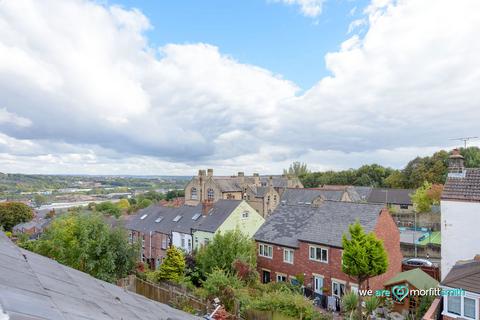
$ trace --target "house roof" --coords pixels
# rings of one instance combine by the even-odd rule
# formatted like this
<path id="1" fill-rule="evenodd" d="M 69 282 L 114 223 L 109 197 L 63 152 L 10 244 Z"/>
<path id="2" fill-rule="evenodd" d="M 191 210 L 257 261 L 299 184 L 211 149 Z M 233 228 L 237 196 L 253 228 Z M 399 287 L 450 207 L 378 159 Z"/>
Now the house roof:
<path id="1" fill-rule="evenodd" d="M 428 290 L 426 289 L 434 288 L 438 286 L 439 282 L 419 268 L 415 268 L 407 271 L 401 272 L 396 275 L 384 283 L 385 286 L 393 285 L 394 284 L 407 282 L 413 286 L 418 289 L 423 289 Z"/>
<path id="2" fill-rule="evenodd" d="M 216 231 L 238 206 L 242 201 L 240 200 L 219 200 L 213 204 L 212 209 L 208 212 L 206 216 L 202 216 L 195 225 L 193 229 L 201 231 L 214 232 Z"/>
<path id="3" fill-rule="evenodd" d="M 94 320 L 107 319 L 155 319 L 170 320 L 200 319 L 191 315 L 125 290 L 117 286 L 94 278 L 84 273 L 60 264 L 53 260 L 19 248 L 10 241 L 1 231 L 0 233 L 0 316 L 4 313 L 8 315 L 7 319 L 43 320 L 90 319 Z"/>
<path id="4" fill-rule="evenodd" d="M 329 200 L 340 201 L 345 191 L 337 190 L 327 190 L 312 188 L 313 189 L 305 188 L 286 188 L 281 197 L 281 202 L 290 205 L 304 204 L 307 203 L 312 203 L 315 198 L 321 197 L 325 200 Z"/>
<path id="5" fill-rule="evenodd" d="M 480 260 L 469 260 L 471 261 L 458 262 L 450 271 L 442 282 L 441 284 L 453 288 L 461 288 L 467 291 L 476 293 L 480 293 Z"/>
<path id="6" fill-rule="evenodd" d="M 480 202 L 480 168 L 466 168 L 464 174 L 449 174 L 446 181 L 442 194 L 442 200 L 456 200 L 469 201 Z"/>
<path id="7" fill-rule="evenodd" d="M 214 177 L 213 180 L 218 186 L 221 190 L 223 192 L 241 192 L 242 190 L 240 178 L 235 177 L 227 178 L 220 178 Z"/>
<path id="8" fill-rule="evenodd" d="M 215 232 L 220 226 L 230 215 L 240 203 L 242 200 L 220 200 L 215 202 L 210 210 L 206 215 L 202 215 L 202 203 L 195 206 L 184 205 L 180 207 L 166 207 L 153 205 L 147 208 L 140 210 L 130 221 L 126 223 L 126 228 L 144 233 L 150 232 L 158 232 L 166 234 L 170 234 L 172 231 L 190 234 L 192 229 L 211 232 Z M 193 219 L 196 215 L 200 215 L 197 219 Z M 181 218 L 178 220 L 174 218 L 179 217 Z"/>
<path id="9" fill-rule="evenodd" d="M 260 180 L 262 184 L 268 186 L 270 177 L 272 177 L 272 183 L 273 187 L 278 188 L 284 188 L 288 187 L 288 177 L 281 175 L 276 175 L 272 176 L 260 176 Z"/>
<path id="10" fill-rule="evenodd" d="M 348 226 L 358 219 L 367 233 L 373 231 L 380 213 L 383 207 L 383 204 L 376 204 L 330 201 L 326 200 L 318 207 L 311 205 L 280 205 L 260 228 L 254 236 L 257 241 L 271 243 L 295 248 L 299 246 L 300 241 L 322 244 L 337 247 L 341 247 L 342 235 L 348 231 Z"/>
<path id="11" fill-rule="evenodd" d="M 367 201 L 373 203 L 403 204 L 412 205 L 411 195 L 416 191 L 413 189 L 404 189 L 382 188 L 373 188 L 370 193 Z"/>

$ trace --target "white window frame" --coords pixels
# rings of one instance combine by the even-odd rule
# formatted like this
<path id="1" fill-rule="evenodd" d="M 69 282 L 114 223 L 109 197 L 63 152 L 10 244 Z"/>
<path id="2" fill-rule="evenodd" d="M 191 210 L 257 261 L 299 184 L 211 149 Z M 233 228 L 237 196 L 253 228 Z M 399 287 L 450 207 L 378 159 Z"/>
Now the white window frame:
<path id="1" fill-rule="evenodd" d="M 197 200 L 198 198 L 198 193 L 197 193 L 198 191 L 196 187 L 192 187 L 190 191 L 192 201 L 193 200 Z"/>
<path id="2" fill-rule="evenodd" d="M 448 312 L 448 303 L 450 296 L 446 296 L 442 314 L 443 315 L 453 318 L 461 318 L 473 320 L 480 320 L 479 318 L 480 302 L 480 295 L 468 292 L 467 293 L 466 291 L 464 296 L 459 296 L 460 300 L 460 315 Z M 464 315 L 464 300 L 465 298 L 474 300 L 475 302 L 475 318 L 472 318 Z M 442 289 L 447 289 L 445 290 L 453 289 L 455 288 L 446 287 L 442 287 Z"/>
<path id="3" fill-rule="evenodd" d="M 329 257 L 329 251 L 327 247 L 318 246 L 310 245 L 309 248 L 309 260 L 325 263 L 329 264 L 328 263 Z M 318 260 L 316 255 L 317 249 L 325 250 L 326 252 L 326 260 L 322 260 L 321 257 Z M 312 249 L 315 249 L 315 257 L 312 257 Z M 321 255 L 322 257 L 322 254 Z"/>
<path id="4" fill-rule="evenodd" d="M 283 262 L 286 263 L 290 264 L 294 264 L 294 249 L 286 248 L 284 248 L 283 251 Z M 290 260 L 286 259 L 287 257 L 287 252 L 291 253 L 289 255 L 289 257 L 292 259 Z"/>
<path id="5" fill-rule="evenodd" d="M 273 246 L 271 245 L 263 244 L 259 244 L 259 248 L 258 252 L 259 256 L 270 259 L 273 259 Z M 264 250 L 268 249 L 267 250 L 267 251 Z M 264 253 L 267 252 L 267 254 Z M 269 254 L 271 255 L 268 255 Z"/>
<path id="6" fill-rule="evenodd" d="M 250 211 L 243 211 L 242 214 L 242 219 L 248 219 L 250 213 L 248 212 Z"/>
<path id="7" fill-rule="evenodd" d="M 282 273 L 276 273 L 276 277 L 275 278 L 276 282 L 283 282 L 287 283 L 288 281 L 288 276 L 286 274 Z M 285 281 L 281 280 L 278 279 L 281 278 L 285 278 Z"/>
<path id="8" fill-rule="evenodd" d="M 341 287 L 343 284 L 343 293 L 345 296 L 346 290 L 346 282 L 338 279 L 333 279 L 332 277 L 331 290 L 332 296 L 335 296 L 339 298 L 342 298 L 341 291 Z M 334 284 L 338 284 L 339 285 L 338 290 L 339 288 L 339 293 L 338 295 L 334 293 Z"/>

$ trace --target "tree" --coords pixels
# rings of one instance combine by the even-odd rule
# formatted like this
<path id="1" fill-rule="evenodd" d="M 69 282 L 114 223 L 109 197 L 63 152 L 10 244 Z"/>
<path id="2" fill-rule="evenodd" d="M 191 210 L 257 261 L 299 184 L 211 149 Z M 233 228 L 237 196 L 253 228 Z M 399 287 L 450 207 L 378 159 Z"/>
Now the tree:
<path id="1" fill-rule="evenodd" d="M 373 233 L 366 234 L 359 222 L 357 221 L 349 227 L 349 237 L 344 233 L 342 240 L 343 250 L 342 271 L 356 279 L 360 290 L 365 281 L 372 277 L 382 274 L 387 271 L 388 263 L 387 254 L 381 240 L 377 239 Z M 358 319 L 362 319 L 362 297 L 359 293 L 358 300 L 357 311 Z"/>
<path id="2" fill-rule="evenodd" d="M 39 240 L 22 243 L 23 247 L 53 259 L 61 263 L 91 275 L 102 280 L 112 282 L 127 275 L 134 269 L 138 251 L 136 245 L 129 244 L 126 231 L 120 228 L 112 228 L 105 223 L 100 215 L 94 213 L 88 214 L 68 213 L 54 220 L 47 230 L 43 233 Z"/>
<path id="3" fill-rule="evenodd" d="M 202 276 L 204 276 L 210 273 L 216 268 L 221 269 L 230 274 L 234 274 L 235 272 L 233 262 L 238 259 L 252 266 L 256 266 L 256 250 L 255 243 L 247 236 L 242 233 L 238 230 L 228 231 L 225 234 L 217 233 L 210 244 L 200 249 L 197 255 L 197 266 Z"/>
<path id="4" fill-rule="evenodd" d="M 34 199 L 33 198 L 36 207 L 40 207 L 41 206 L 47 202 L 47 198 L 44 195 L 40 194 L 35 194 Z"/>
<path id="5" fill-rule="evenodd" d="M 20 223 L 25 222 L 32 220 L 34 216 L 31 208 L 23 203 L 17 202 L 5 202 L 0 204 L 0 227 L 3 227 L 5 231 L 11 231 L 14 226 Z"/>
<path id="6" fill-rule="evenodd" d="M 290 165 L 288 169 L 284 169 L 284 174 L 292 176 L 301 177 L 299 176 L 307 174 L 310 172 L 307 167 L 307 164 L 296 161 Z"/>
<path id="7" fill-rule="evenodd" d="M 130 208 L 130 202 L 126 199 L 120 199 L 117 204 L 118 205 L 116 206 L 122 210 L 126 210 Z"/>
<path id="8" fill-rule="evenodd" d="M 156 278 L 160 281 L 164 280 L 177 282 L 183 278 L 185 272 L 186 264 L 185 259 L 183 254 L 180 250 L 173 246 L 167 249 L 166 256 L 158 271 L 158 275 Z"/>
<path id="9" fill-rule="evenodd" d="M 139 209 L 143 209 L 148 207 L 154 203 L 149 199 L 142 199 L 142 200 L 138 202 L 136 206 L 138 210 Z"/>
<path id="10" fill-rule="evenodd" d="M 121 215 L 121 211 L 119 207 L 113 203 L 109 201 L 108 201 L 97 204 L 96 203 L 95 210 L 105 215 L 115 216 L 117 218 Z"/>
<path id="11" fill-rule="evenodd" d="M 184 191 L 185 190 L 171 190 L 167 192 L 166 196 L 166 200 L 170 201 L 176 198 L 183 197 L 185 196 Z"/>

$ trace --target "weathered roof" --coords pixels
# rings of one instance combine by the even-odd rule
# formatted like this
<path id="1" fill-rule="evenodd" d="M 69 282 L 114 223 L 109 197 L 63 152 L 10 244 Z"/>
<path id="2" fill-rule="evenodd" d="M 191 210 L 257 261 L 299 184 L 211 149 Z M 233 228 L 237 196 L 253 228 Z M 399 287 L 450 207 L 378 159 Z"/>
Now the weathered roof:
<path id="1" fill-rule="evenodd" d="M 345 191 L 337 190 L 324 190 L 320 189 L 298 188 L 287 188 L 283 193 L 281 199 L 282 203 L 290 205 L 295 205 L 299 204 L 312 203 L 315 198 L 322 197 L 326 200 L 340 201 Z"/>
<path id="2" fill-rule="evenodd" d="M 341 242 L 343 234 L 348 231 L 348 226 L 358 219 L 366 232 L 370 232 L 374 230 L 379 215 L 383 207 L 381 204 L 374 204 L 331 201 L 326 200 L 318 207 L 310 205 L 280 205 L 260 228 L 257 232 L 254 237 L 257 241 L 277 244 L 292 247 L 298 247 L 300 241 L 322 244 L 338 247 L 342 246 Z"/>
<path id="3" fill-rule="evenodd" d="M 219 200 L 213 204 L 212 208 L 206 215 L 201 217 L 193 228 L 193 229 L 201 231 L 214 232 L 218 229 L 221 225 L 231 214 L 238 206 L 242 200 Z"/>
<path id="4" fill-rule="evenodd" d="M 222 191 L 223 192 L 237 192 L 242 191 L 241 183 L 240 182 L 239 178 L 231 177 L 233 178 L 218 178 L 214 177 L 213 179 L 218 186 Z"/>
<path id="5" fill-rule="evenodd" d="M 190 234 L 192 229 L 211 232 L 215 232 L 218 228 L 230 215 L 240 203 L 243 200 L 220 200 L 214 203 L 207 215 L 202 215 L 202 203 L 195 206 L 184 205 L 180 207 L 166 207 L 153 205 L 147 208 L 140 210 L 130 221 L 126 223 L 126 228 L 144 233 L 150 232 L 157 232 L 166 234 L 170 234 L 172 231 Z M 193 220 L 193 216 L 200 215 L 197 219 Z M 181 218 L 177 221 L 173 221 L 177 217 Z"/>
<path id="6" fill-rule="evenodd" d="M 456 200 L 480 202 L 480 168 L 466 168 L 464 176 L 463 174 L 449 175 L 445 184 L 442 195 L 442 200 Z"/>
<path id="7" fill-rule="evenodd" d="M 419 268 L 415 268 L 407 271 L 401 272 L 397 274 L 393 277 L 385 282 L 384 285 L 386 286 L 401 283 L 407 282 L 413 286 L 418 289 L 423 289 L 428 290 L 426 289 L 434 288 L 438 286 L 439 282 Z"/>
<path id="8" fill-rule="evenodd" d="M 373 203 L 403 204 L 412 205 L 411 195 L 416 191 L 413 189 L 404 189 L 382 188 L 373 188 L 370 193 L 367 201 Z"/>
<path id="9" fill-rule="evenodd" d="M 93 320 L 110 319 L 133 319 L 170 320 L 200 319 L 191 315 L 125 290 L 117 286 L 94 278 L 84 273 L 60 264 L 53 260 L 19 248 L 10 241 L 4 234 L 0 231 L 0 316 L 3 312 L 8 315 L 7 319 L 46 320 L 89 319 Z"/>
<path id="10" fill-rule="evenodd" d="M 450 271 L 442 282 L 441 284 L 453 288 L 460 288 L 470 292 L 479 293 L 480 295 L 480 260 L 471 260 L 466 262 L 458 262 Z"/>
<path id="11" fill-rule="evenodd" d="M 272 183 L 273 187 L 278 188 L 284 188 L 288 187 L 288 177 L 281 175 L 276 175 L 272 176 L 260 176 L 260 180 L 263 186 L 268 186 L 270 177 L 272 177 Z"/>
<path id="12" fill-rule="evenodd" d="M 373 189 L 372 187 L 360 186 L 352 186 L 346 190 L 349 192 L 350 197 L 352 200 L 353 201 L 357 201 L 361 202 L 363 201 L 367 201 Z M 353 191 L 358 195 L 358 199 L 353 199 L 354 197 L 351 191 Z"/>

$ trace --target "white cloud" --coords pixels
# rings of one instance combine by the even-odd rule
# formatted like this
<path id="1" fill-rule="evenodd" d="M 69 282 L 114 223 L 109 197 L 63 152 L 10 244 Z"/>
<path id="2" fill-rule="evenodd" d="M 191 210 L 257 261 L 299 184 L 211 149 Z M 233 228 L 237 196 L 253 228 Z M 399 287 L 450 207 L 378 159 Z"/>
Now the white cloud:
<path id="1" fill-rule="evenodd" d="M 480 2 L 473 0 L 453 4 L 443 0 L 425 0 L 373 1 L 364 12 L 366 24 L 342 43 L 339 50 L 328 54 L 324 60 L 331 73 L 300 97 L 295 84 L 260 67 L 244 64 L 222 53 L 219 48 L 205 43 L 165 45 L 161 48 L 152 48 L 143 32 L 153 26 L 141 12 L 84 1 L 56 1 L 11 0 L 0 2 L 0 135 L 0 167 L 2 171 L 87 173 L 178 174 L 194 174 L 199 167 L 215 167 L 218 173 L 230 174 L 239 170 L 276 173 L 294 160 L 307 161 L 315 169 L 341 169 L 373 162 L 400 167 L 417 154 L 427 154 L 441 146 L 448 146 L 450 137 L 478 135 L 480 116 L 480 42 L 476 41 L 480 24 L 475 13 L 480 10 Z M 299 5 L 321 6 L 321 2 L 298 2 Z"/>
<path id="2" fill-rule="evenodd" d="M 318 17 L 322 12 L 322 7 L 325 0 L 272 0 L 276 2 L 281 2 L 288 5 L 296 5 L 300 7 L 300 10 L 302 14 L 308 17 Z"/>

